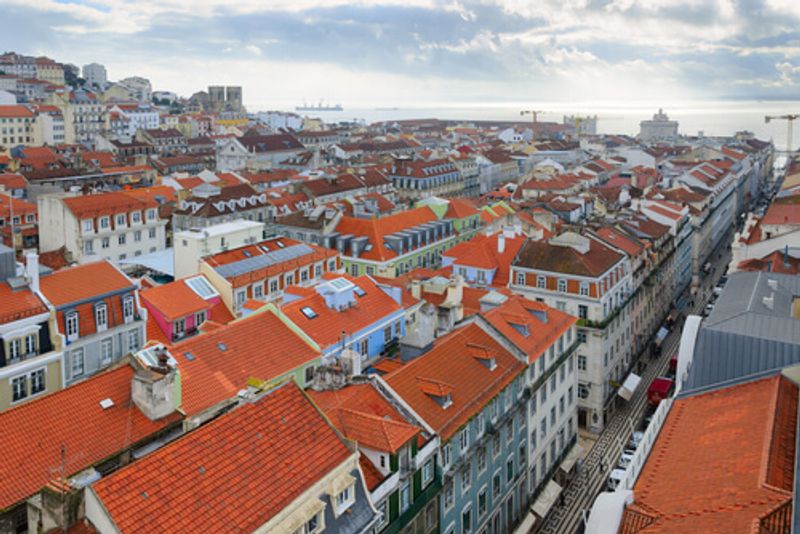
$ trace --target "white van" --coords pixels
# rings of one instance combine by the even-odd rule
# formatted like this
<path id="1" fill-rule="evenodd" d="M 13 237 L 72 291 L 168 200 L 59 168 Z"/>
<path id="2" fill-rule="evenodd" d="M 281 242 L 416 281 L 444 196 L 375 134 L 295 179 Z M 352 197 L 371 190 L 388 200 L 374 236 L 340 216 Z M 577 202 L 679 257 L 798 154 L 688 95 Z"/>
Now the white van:
<path id="1" fill-rule="evenodd" d="M 615 491 L 619 484 L 623 479 L 625 474 L 625 470 L 617 468 L 612 470 L 609 476 L 607 483 L 607 489 L 610 491 Z"/>

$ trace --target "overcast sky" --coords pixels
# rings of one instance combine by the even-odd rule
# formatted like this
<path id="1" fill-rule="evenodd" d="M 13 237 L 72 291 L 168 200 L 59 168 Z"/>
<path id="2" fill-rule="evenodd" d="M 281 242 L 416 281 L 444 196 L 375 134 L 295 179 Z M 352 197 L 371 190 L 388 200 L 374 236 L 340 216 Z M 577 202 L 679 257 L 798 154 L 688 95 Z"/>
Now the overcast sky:
<path id="1" fill-rule="evenodd" d="M 59 61 L 81 65 L 93 61 L 105 64 L 112 79 L 138 74 L 152 80 L 154 89 L 175 91 L 186 96 L 211 84 L 243 85 L 246 105 L 259 108 L 321 98 L 350 105 L 420 105 L 557 100 L 605 101 L 726 98 L 797 98 L 800 94 L 800 0 L 614 0 L 492 0 L 474 1 L 400 0 L 355 1 L 323 0 L 0 0 L 4 31 L 0 32 L 0 49 L 53 57 Z"/>

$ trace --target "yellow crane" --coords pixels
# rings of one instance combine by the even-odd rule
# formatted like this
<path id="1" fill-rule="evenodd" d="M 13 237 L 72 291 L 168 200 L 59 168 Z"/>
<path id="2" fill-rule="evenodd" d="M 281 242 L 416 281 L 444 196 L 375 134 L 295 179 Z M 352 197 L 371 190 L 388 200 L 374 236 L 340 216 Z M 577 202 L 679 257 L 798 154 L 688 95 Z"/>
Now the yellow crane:
<path id="1" fill-rule="evenodd" d="M 773 120 L 786 120 L 788 125 L 787 136 L 787 148 L 786 150 L 787 154 L 792 153 L 793 125 L 793 121 L 800 118 L 800 114 L 785 114 L 783 115 L 765 116 L 765 123 L 769 123 Z"/>
<path id="2" fill-rule="evenodd" d="M 528 115 L 532 115 L 532 130 L 533 140 L 537 139 L 537 123 L 539 114 L 544 113 L 544 111 L 538 110 L 524 110 L 519 112 L 521 116 Z"/>

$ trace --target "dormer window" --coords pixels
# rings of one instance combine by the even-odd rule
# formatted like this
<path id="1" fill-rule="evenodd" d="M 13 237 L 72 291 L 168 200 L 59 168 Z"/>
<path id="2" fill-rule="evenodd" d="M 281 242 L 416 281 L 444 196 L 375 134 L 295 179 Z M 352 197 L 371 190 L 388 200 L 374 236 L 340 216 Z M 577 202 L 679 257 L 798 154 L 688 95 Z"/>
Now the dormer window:
<path id="1" fill-rule="evenodd" d="M 137 211 L 138 212 L 134 212 L 131 214 L 132 220 L 135 223 L 140 223 L 141 221 L 141 213 Z"/>
<path id="2" fill-rule="evenodd" d="M 128 296 L 123 299 L 123 317 L 125 323 L 131 322 L 134 318 L 134 300 L 133 296 Z"/>
<path id="3" fill-rule="evenodd" d="M 559 279 L 558 282 L 558 291 L 561 292 L 566 292 L 567 290 L 567 281 L 564 279 Z"/>
<path id="4" fill-rule="evenodd" d="M 104 229 L 108 229 L 110 225 L 110 221 L 109 217 L 105 216 L 100 218 L 100 227 Z"/>
<path id="5" fill-rule="evenodd" d="M 155 220 L 156 216 L 156 210 L 154 209 L 149 209 L 147 212 L 147 219 L 151 221 L 151 220 Z"/>
<path id="6" fill-rule="evenodd" d="M 84 232 L 92 232 L 94 227 L 94 224 L 92 219 L 87 219 L 83 221 Z"/>
<path id="7" fill-rule="evenodd" d="M 541 289 L 545 289 L 546 287 L 546 277 L 544 276 L 539 275 L 538 277 L 537 275 L 537 288 Z"/>
<path id="8" fill-rule="evenodd" d="M 96 306 L 95 311 L 95 317 L 96 321 L 97 331 L 105 331 L 108 326 L 108 317 L 107 308 L 106 304 L 103 303 Z"/>
<path id="9" fill-rule="evenodd" d="M 588 282 L 581 282 L 580 287 L 580 295 L 583 296 L 588 296 L 589 294 L 589 286 Z"/>
<path id="10" fill-rule="evenodd" d="M 66 336 L 68 341 L 72 341 L 78 338 L 79 334 L 79 327 L 78 316 L 77 312 L 71 312 L 66 315 L 65 322 L 65 328 Z"/>
<path id="11" fill-rule="evenodd" d="M 355 501 L 354 483 L 345 488 L 336 495 L 336 504 L 337 514 L 340 514 L 347 510 Z"/>
<path id="12" fill-rule="evenodd" d="M 126 223 L 126 217 L 124 214 L 120 214 L 116 216 L 116 225 L 119 226 L 124 226 Z"/>

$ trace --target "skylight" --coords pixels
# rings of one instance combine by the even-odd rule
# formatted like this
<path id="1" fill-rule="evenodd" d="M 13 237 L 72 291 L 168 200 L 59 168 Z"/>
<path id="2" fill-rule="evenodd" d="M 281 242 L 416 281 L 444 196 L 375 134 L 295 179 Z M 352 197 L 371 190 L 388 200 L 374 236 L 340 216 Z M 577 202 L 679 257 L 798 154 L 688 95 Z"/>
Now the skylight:
<path id="1" fill-rule="evenodd" d="M 206 280 L 204 276 L 198 276 L 184 280 L 184 283 L 199 296 L 204 299 L 208 299 L 219 295 L 215 288 Z"/>
<path id="2" fill-rule="evenodd" d="M 301 312 L 303 313 L 305 317 L 309 319 L 313 319 L 317 317 L 317 313 L 310 307 L 306 306 L 301 308 Z"/>
<path id="3" fill-rule="evenodd" d="M 354 290 L 355 294 L 359 297 L 363 297 L 366 293 L 362 288 L 356 285 L 354 285 Z"/>
<path id="4" fill-rule="evenodd" d="M 276 241 L 276 245 L 280 248 L 284 248 L 285 246 L 285 244 L 281 241 Z"/>

